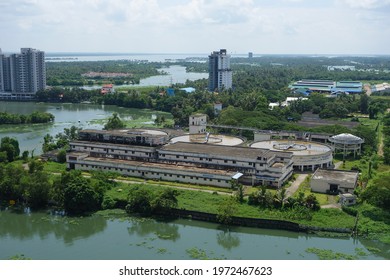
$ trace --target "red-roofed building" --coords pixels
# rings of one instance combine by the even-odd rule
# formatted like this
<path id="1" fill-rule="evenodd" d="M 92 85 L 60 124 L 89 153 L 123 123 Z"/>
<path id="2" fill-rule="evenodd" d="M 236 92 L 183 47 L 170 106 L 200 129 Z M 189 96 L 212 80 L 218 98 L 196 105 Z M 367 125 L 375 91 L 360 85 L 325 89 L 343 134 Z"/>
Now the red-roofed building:
<path id="1" fill-rule="evenodd" d="M 115 91 L 113 85 L 114 84 L 106 84 L 102 86 L 101 93 L 102 95 L 114 93 Z"/>

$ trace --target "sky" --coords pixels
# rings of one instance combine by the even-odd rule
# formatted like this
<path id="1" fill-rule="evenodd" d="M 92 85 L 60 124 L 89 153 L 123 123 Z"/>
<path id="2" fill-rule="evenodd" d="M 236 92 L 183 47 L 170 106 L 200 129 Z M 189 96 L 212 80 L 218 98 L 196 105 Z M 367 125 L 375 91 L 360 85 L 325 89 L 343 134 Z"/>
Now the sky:
<path id="1" fill-rule="evenodd" d="M 18 52 L 23 47 L 30 47 L 49 52 L 99 52 L 122 53 L 188 53 L 205 54 L 224 48 L 231 54 L 245 54 L 249 52 L 256 54 L 340 54 L 354 55 L 363 54 L 373 55 L 390 54 L 390 0 L 11 0 L 0 0 L 0 48 L 5 52 Z"/>

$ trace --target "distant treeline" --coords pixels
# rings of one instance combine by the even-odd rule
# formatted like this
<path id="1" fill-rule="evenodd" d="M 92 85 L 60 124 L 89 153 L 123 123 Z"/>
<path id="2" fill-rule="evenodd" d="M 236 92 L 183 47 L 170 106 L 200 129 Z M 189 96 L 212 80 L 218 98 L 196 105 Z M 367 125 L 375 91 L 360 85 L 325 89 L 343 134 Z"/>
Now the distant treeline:
<path id="1" fill-rule="evenodd" d="M 40 112 L 36 111 L 29 115 L 16 114 L 4 112 L 0 112 L 0 125 L 3 124 L 17 124 L 44 123 L 53 122 L 55 118 L 53 114 L 44 112 Z"/>
<path id="2" fill-rule="evenodd" d="M 118 61 L 94 61 L 50 62 L 46 63 L 47 73 L 47 85 L 54 86 L 76 86 L 91 85 L 105 83 L 112 83 L 117 85 L 126 84 L 139 84 L 140 79 L 161 74 L 157 69 L 161 68 L 163 65 L 160 63 L 145 63 L 123 60 Z M 98 76 L 91 78 L 86 77 L 82 75 L 90 72 L 105 73 L 105 72 L 114 73 L 125 73 L 129 75 L 127 76 L 107 78 Z"/>

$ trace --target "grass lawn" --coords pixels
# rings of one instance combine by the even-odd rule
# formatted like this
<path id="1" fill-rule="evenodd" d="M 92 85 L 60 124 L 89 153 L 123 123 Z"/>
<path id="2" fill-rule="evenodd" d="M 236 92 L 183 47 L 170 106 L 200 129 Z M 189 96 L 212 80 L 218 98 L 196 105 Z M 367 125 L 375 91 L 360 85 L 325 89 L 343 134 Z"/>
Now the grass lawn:
<path id="1" fill-rule="evenodd" d="M 307 225 L 323 227 L 348 228 L 352 228 L 354 224 L 354 218 L 338 209 L 322 209 L 316 212 L 311 212 L 311 219 L 305 219 L 298 216 L 291 210 L 262 209 L 258 207 L 249 205 L 246 202 L 241 204 L 237 204 L 237 211 L 235 215 L 241 217 L 259 218 L 285 220 Z M 227 196 L 208 192 L 180 189 L 178 197 L 178 209 L 184 209 L 218 214 L 218 206 L 225 200 Z M 121 183 L 116 187 L 105 194 L 115 200 L 120 200 L 125 201 L 129 191 L 136 187 L 152 189 L 156 191 L 167 186 L 161 186 L 145 184 L 131 184 Z"/>
<path id="2" fill-rule="evenodd" d="M 66 171 L 66 163 L 59 163 L 50 161 L 46 161 L 44 165 L 44 171 L 48 172 L 49 173 L 61 173 L 65 171 Z"/>

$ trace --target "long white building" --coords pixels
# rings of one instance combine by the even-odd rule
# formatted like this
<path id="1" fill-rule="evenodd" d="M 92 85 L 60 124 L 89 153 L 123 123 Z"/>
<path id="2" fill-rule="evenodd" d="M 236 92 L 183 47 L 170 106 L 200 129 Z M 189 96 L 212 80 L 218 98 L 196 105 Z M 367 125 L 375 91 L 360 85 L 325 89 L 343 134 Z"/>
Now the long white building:
<path id="1" fill-rule="evenodd" d="M 70 142 L 70 151 L 67 155 L 67 165 L 69 169 L 111 171 L 134 177 L 139 177 L 147 179 L 174 181 L 198 184 L 211 185 L 223 187 L 230 187 L 230 181 L 234 178 L 239 178 L 241 183 L 253 185 L 270 185 L 278 188 L 289 179 L 293 171 L 292 153 L 245 147 L 212 145 L 208 144 L 179 142 L 168 144 L 159 135 L 133 130 L 113 131 L 85 130 L 80 132 L 78 141 Z"/>
<path id="2" fill-rule="evenodd" d="M 9 55 L 9 56 L 4 55 L 0 49 L 0 98 L 5 99 L 17 100 L 18 99 L 33 99 L 37 91 L 46 88 L 46 77 L 45 56 L 45 52 L 30 48 L 21 48 L 21 52 Z"/>

